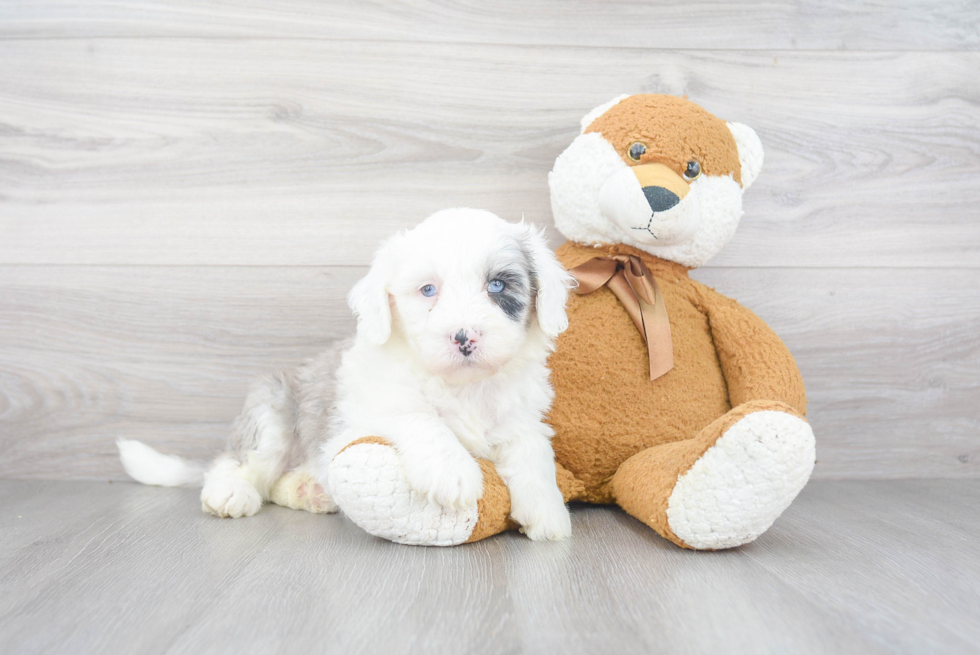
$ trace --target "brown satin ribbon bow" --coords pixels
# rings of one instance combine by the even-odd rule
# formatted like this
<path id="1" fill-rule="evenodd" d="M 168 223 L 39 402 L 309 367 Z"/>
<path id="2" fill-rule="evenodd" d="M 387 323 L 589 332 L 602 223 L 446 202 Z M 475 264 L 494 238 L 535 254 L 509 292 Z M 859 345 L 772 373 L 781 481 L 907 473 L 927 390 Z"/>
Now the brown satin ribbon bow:
<path id="1" fill-rule="evenodd" d="M 570 270 L 579 283 L 576 293 L 580 295 L 590 294 L 605 284 L 620 301 L 643 336 L 648 348 L 651 381 L 660 377 L 672 369 L 674 364 L 671 333 L 666 307 L 658 285 L 652 274 L 640 258 L 633 255 L 618 255 L 611 257 L 596 257 Z"/>

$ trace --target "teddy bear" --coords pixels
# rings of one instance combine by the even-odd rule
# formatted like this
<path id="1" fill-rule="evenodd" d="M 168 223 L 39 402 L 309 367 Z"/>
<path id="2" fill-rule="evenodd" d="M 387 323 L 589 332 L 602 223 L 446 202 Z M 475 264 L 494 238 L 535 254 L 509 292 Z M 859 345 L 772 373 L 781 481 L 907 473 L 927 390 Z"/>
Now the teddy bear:
<path id="1" fill-rule="evenodd" d="M 750 310 L 689 277 L 689 271 L 705 263 L 731 239 L 742 215 L 742 195 L 759 175 L 764 158 L 760 139 L 749 126 L 720 119 L 684 97 L 644 94 L 619 97 L 589 112 L 581 121 L 581 133 L 556 160 L 549 181 L 555 226 L 567 240 L 555 254 L 579 282 L 567 305 L 569 327 L 559 338 L 549 364 L 556 397 L 550 413 L 558 484 L 566 501 L 616 505 L 679 547 L 704 550 L 732 548 L 752 541 L 769 528 L 807 483 L 815 462 L 815 439 L 806 418 L 806 397 L 801 375 L 790 352 L 776 334 Z M 489 461 L 480 460 L 485 492 L 475 507 L 444 508 L 411 491 L 396 451 L 381 438 L 367 437 L 348 446 L 329 463 L 332 496 L 347 516 L 369 533 L 404 544 L 451 545 L 480 540 L 518 526 L 510 519 L 508 490 Z"/>

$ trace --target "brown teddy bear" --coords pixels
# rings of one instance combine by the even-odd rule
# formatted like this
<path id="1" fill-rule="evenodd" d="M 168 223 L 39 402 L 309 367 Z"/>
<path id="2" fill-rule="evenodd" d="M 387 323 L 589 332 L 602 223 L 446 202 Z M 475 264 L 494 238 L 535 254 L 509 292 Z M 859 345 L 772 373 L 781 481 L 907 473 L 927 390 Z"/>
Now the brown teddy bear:
<path id="1" fill-rule="evenodd" d="M 549 180 L 556 227 L 569 239 L 556 253 L 580 283 L 568 306 L 569 328 L 561 335 L 550 363 L 556 396 L 551 413 L 559 486 L 567 500 L 618 505 L 680 547 L 703 549 L 729 548 L 750 542 L 766 530 L 806 484 L 814 464 L 814 437 L 805 417 L 806 398 L 799 370 L 782 341 L 753 312 L 690 278 L 687 273 L 717 253 L 733 235 L 742 213 L 741 196 L 761 170 L 763 151 L 757 135 L 747 126 L 723 121 L 686 99 L 660 95 L 622 96 L 590 112 L 582 121 L 582 133 L 557 159 Z M 446 545 L 478 540 L 511 528 L 507 489 L 489 462 L 481 461 L 485 493 L 476 508 L 445 509 L 412 494 L 405 481 L 396 452 L 382 441 L 371 437 L 349 446 L 331 462 L 331 479 L 344 480 L 343 470 L 358 468 L 358 485 L 333 484 L 335 500 L 353 521 L 373 534 L 404 543 Z"/>

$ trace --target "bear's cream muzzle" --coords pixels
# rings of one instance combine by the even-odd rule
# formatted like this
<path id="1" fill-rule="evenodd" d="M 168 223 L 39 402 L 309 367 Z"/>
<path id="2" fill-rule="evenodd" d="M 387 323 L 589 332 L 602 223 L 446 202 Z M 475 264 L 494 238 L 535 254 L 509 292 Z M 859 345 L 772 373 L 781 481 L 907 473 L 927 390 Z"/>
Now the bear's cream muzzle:
<path id="1" fill-rule="evenodd" d="M 663 164 L 653 163 L 623 168 L 610 175 L 601 187 L 598 200 L 600 208 L 605 217 L 625 230 L 629 230 L 635 238 L 653 244 L 668 245 L 688 239 L 697 229 L 700 223 L 700 205 L 697 194 L 683 178 Z"/>

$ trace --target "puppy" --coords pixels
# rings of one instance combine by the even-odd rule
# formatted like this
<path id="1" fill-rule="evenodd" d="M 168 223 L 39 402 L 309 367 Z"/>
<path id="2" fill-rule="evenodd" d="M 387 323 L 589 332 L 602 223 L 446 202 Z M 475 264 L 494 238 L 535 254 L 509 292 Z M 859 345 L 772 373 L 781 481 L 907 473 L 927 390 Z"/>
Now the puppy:
<path id="1" fill-rule="evenodd" d="M 120 454 L 128 474 L 143 483 L 170 485 L 202 483 L 202 509 L 219 516 L 236 517 L 254 515 L 265 501 L 318 513 L 338 510 L 329 495 L 328 465 L 345 446 L 362 437 L 380 437 L 392 444 L 404 463 L 406 477 L 413 490 L 446 507 L 472 507 L 482 495 L 482 475 L 475 457 L 491 460 L 511 492 L 511 516 L 531 539 L 561 539 L 570 535 L 570 518 L 557 484 L 550 428 L 543 420 L 554 397 L 546 363 L 556 338 L 567 326 L 565 304 L 572 281 L 534 227 L 508 223 L 488 212 L 469 209 L 439 211 L 413 229 L 390 237 L 377 252 L 367 275 L 354 286 L 347 300 L 357 319 L 357 336 L 296 369 L 265 379 L 252 390 L 234 426 L 226 448 L 206 473 L 187 462 L 160 454 L 139 442 L 119 440 Z"/>

